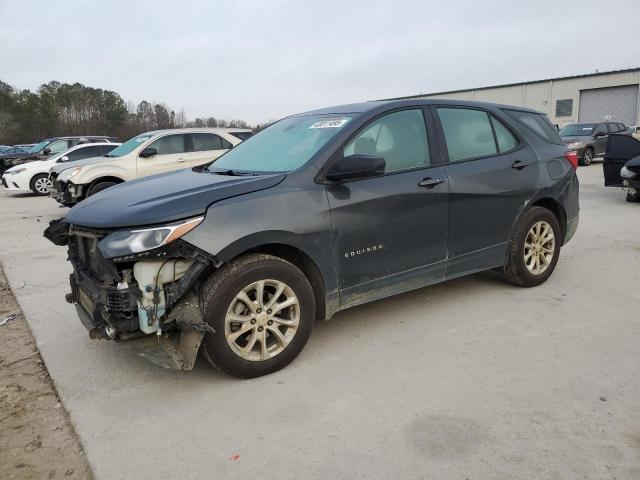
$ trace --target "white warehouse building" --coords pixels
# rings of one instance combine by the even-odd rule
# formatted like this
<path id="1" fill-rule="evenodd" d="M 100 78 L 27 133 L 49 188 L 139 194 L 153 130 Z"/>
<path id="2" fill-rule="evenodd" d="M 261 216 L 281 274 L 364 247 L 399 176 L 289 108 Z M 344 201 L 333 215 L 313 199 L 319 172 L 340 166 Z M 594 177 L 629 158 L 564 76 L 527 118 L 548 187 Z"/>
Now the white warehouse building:
<path id="1" fill-rule="evenodd" d="M 594 122 L 612 120 L 621 122 L 628 126 L 640 125 L 639 111 L 640 105 L 640 68 L 629 69 L 518 83 L 417 95 L 402 98 L 434 98 L 483 101 L 526 107 L 546 113 L 551 121 L 561 127 L 569 123 L 580 122 Z"/>

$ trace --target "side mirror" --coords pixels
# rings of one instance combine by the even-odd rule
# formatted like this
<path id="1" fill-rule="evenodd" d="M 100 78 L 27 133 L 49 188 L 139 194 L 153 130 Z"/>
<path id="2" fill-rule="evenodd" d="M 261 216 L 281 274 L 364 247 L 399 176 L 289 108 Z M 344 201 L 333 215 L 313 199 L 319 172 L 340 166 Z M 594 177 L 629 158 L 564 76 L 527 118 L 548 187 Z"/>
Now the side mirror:
<path id="1" fill-rule="evenodd" d="M 150 147 L 145 147 L 139 154 L 140 157 L 145 158 L 151 157 L 157 155 L 158 153 L 156 148 Z"/>
<path id="2" fill-rule="evenodd" d="M 376 156 L 364 155 L 352 155 L 340 158 L 325 174 L 325 178 L 331 181 L 338 181 L 354 179 L 374 177 L 383 175 L 386 167 L 386 162 L 384 158 Z"/>
<path id="3" fill-rule="evenodd" d="M 59 158 L 56 163 L 58 163 L 65 162 L 69 160 L 69 157 L 67 156 L 63 156 Z"/>
<path id="4" fill-rule="evenodd" d="M 51 153 L 51 149 L 47 147 L 48 148 L 45 148 L 42 152 L 43 155 L 49 155 Z"/>

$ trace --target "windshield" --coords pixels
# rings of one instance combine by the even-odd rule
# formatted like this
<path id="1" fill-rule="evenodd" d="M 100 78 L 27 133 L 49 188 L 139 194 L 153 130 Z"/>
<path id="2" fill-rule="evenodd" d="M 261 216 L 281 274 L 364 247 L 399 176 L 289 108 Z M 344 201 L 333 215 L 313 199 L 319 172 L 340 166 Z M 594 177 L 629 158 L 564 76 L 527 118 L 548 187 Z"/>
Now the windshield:
<path id="1" fill-rule="evenodd" d="M 29 149 L 28 153 L 37 153 L 44 149 L 50 142 L 49 138 L 35 145 Z"/>
<path id="2" fill-rule="evenodd" d="M 574 124 L 563 127 L 559 132 L 560 137 L 576 136 L 588 136 L 592 135 L 596 125 L 594 124 Z"/>
<path id="3" fill-rule="evenodd" d="M 125 155 L 131 152 L 154 135 L 146 133 L 145 134 L 141 134 L 131 139 L 114 149 L 105 156 L 108 157 L 120 157 Z"/>
<path id="4" fill-rule="evenodd" d="M 342 115 L 314 115 L 308 116 L 286 118 L 268 127 L 252 137 L 236 146 L 221 157 L 212 166 L 210 170 L 225 169 L 254 172 L 285 172 L 294 170 L 304 165 L 354 117 Z"/>

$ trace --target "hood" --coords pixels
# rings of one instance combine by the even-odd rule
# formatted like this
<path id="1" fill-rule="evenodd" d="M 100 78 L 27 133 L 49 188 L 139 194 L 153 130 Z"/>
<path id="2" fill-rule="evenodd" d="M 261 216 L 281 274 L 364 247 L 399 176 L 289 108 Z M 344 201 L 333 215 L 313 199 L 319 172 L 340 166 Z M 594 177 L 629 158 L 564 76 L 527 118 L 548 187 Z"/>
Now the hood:
<path id="1" fill-rule="evenodd" d="M 187 169 L 143 178 L 117 185 L 84 200 L 69 211 L 65 219 L 67 223 L 91 228 L 106 229 L 148 225 L 165 223 L 204 214 L 209 205 L 220 200 L 269 188 L 275 186 L 285 178 L 287 174 L 275 174 L 256 176 L 231 176 Z"/>
<path id="2" fill-rule="evenodd" d="M 117 160 L 120 157 L 106 157 L 103 156 L 99 157 L 92 157 L 74 161 L 70 162 L 64 162 L 56 163 L 50 170 L 51 173 L 58 174 L 64 170 L 70 168 L 92 164 L 105 162 Z"/>
<path id="3" fill-rule="evenodd" d="M 590 136 L 562 136 L 561 138 L 564 142 L 566 144 L 578 142 L 584 142 L 584 143 L 592 141 L 594 139 Z"/>

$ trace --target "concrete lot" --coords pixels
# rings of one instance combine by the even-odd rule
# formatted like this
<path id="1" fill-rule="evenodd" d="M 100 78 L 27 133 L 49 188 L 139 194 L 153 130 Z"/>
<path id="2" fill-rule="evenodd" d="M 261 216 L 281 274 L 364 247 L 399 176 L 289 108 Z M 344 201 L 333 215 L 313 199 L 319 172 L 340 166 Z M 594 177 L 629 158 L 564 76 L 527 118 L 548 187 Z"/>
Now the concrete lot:
<path id="1" fill-rule="evenodd" d="M 0 192 L 0 259 L 98 479 L 222 478 L 311 479 L 341 478 L 552 479 L 640 479 L 640 205 L 625 203 L 623 191 L 603 188 L 601 164 L 578 169 L 581 181 L 581 224 L 575 238 L 563 249 L 556 272 L 546 284 L 533 289 L 514 288 L 488 272 L 348 310 L 317 328 L 302 355 L 289 367 L 269 377 L 246 381 L 225 378 L 200 361 L 193 372 L 186 374 L 162 369 L 144 361 L 124 345 L 89 340 L 72 307 L 64 302 L 70 268 L 63 248 L 53 246 L 40 235 L 50 219 L 65 213 L 50 199 Z"/>

